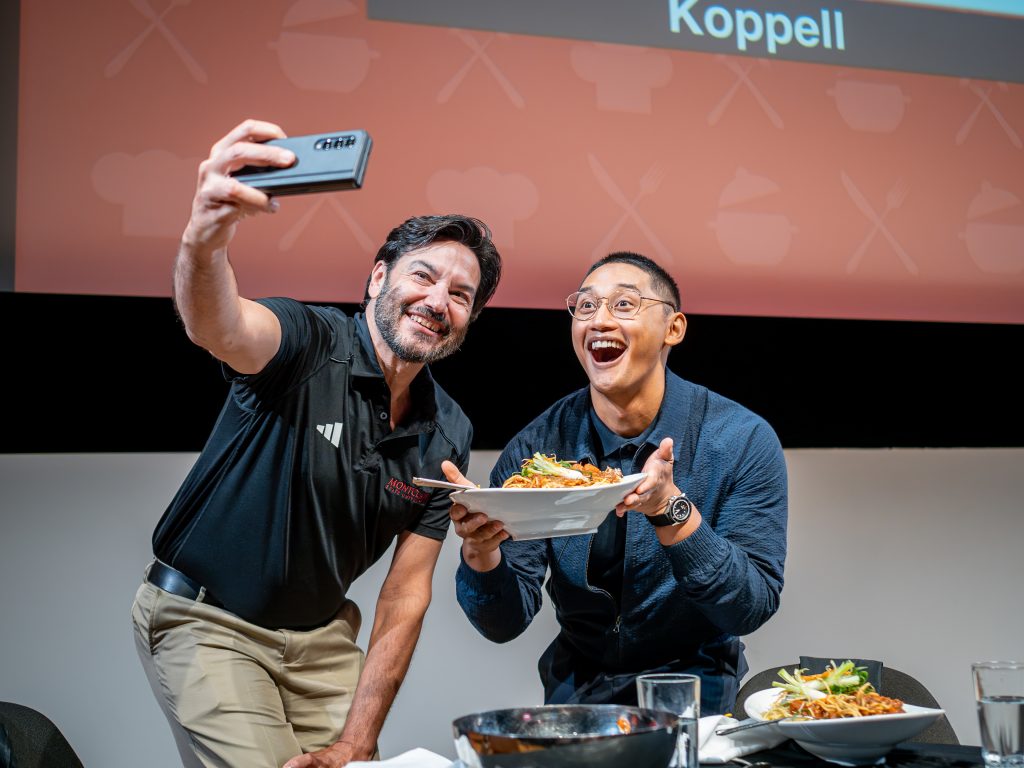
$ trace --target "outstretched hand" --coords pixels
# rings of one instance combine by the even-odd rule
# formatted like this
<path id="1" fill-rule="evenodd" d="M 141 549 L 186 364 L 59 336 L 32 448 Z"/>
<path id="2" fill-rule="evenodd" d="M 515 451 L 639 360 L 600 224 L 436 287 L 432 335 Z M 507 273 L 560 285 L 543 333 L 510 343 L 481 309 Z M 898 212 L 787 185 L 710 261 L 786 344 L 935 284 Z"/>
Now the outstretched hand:
<path id="1" fill-rule="evenodd" d="M 647 515 L 657 514 L 664 510 L 669 498 L 680 493 L 673 479 L 673 439 L 666 437 L 646 461 L 642 470 L 648 476 L 614 509 L 619 518 L 631 509 Z"/>

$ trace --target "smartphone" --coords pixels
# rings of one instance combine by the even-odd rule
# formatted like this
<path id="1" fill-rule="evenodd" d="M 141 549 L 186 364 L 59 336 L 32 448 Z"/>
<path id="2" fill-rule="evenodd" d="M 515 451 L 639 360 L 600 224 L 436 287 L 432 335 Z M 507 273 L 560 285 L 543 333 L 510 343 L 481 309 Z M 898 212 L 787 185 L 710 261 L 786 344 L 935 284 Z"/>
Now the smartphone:
<path id="1" fill-rule="evenodd" d="M 239 180 L 272 196 L 294 195 L 361 188 L 373 141 L 365 130 L 350 130 L 268 140 L 267 144 L 288 148 L 296 155 L 296 162 L 287 168 L 259 166 L 246 166 L 230 174 Z"/>

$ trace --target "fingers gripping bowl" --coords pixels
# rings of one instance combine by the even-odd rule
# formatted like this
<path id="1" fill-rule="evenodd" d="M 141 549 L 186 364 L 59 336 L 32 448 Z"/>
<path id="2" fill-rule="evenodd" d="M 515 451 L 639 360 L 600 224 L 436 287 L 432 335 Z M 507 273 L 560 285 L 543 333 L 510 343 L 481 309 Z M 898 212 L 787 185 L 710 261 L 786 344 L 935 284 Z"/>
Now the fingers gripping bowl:
<path id="1" fill-rule="evenodd" d="M 557 768 L 586 765 L 590 768 L 663 768 L 668 765 L 676 746 L 678 723 L 676 716 L 671 713 L 617 705 L 549 705 L 527 708 L 493 710 L 460 717 L 453 722 L 453 734 L 459 759 L 468 768 Z"/>

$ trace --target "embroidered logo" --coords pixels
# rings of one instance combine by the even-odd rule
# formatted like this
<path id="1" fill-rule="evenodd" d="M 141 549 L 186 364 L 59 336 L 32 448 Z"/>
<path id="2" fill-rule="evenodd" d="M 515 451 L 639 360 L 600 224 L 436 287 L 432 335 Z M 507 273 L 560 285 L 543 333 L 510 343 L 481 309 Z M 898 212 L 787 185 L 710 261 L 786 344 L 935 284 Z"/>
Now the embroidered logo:
<path id="1" fill-rule="evenodd" d="M 423 505 L 428 501 L 430 494 L 427 492 L 413 485 L 404 482 L 393 477 L 388 480 L 385 490 L 406 500 L 418 504 Z"/>
<path id="2" fill-rule="evenodd" d="M 321 425 L 316 425 L 317 431 L 336 447 L 338 447 L 341 439 L 342 426 L 342 422 L 334 422 L 333 424 Z"/>

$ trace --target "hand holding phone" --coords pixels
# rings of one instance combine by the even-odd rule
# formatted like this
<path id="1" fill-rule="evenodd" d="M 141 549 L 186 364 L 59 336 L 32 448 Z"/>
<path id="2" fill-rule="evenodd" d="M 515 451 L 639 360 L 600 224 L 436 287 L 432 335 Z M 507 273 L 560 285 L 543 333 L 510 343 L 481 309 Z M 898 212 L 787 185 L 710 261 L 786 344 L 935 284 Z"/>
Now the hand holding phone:
<path id="1" fill-rule="evenodd" d="M 233 177 L 271 196 L 292 195 L 361 188 L 373 140 L 365 130 L 352 130 L 275 139 L 265 143 L 291 150 L 296 156 L 296 162 L 286 168 L 275 168 L 263 166 L 246 166 L 232 173 Z"/>

